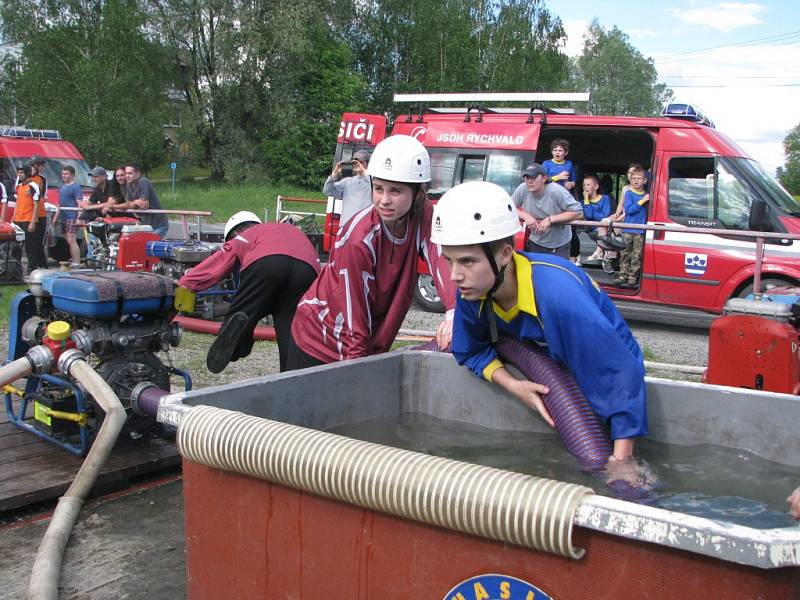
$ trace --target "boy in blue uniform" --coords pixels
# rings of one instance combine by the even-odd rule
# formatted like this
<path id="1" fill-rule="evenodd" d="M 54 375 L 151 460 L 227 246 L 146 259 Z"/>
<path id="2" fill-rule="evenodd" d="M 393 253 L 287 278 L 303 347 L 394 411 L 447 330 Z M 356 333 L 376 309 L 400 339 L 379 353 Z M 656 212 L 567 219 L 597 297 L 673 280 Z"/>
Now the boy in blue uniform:
<path id="1" fill-rule="evenodd" d="M 577 175 L 573 163 L 565 158 L 569 152 L 569 142 L 561 138 L 557 138 L 551 142 L 550 146 L 552 159 L 544 161 L 542 165 L 546 171 L 547 175 L 547 181 L 558 183 L 568 190 L 573 190 L 576 184 Z"/>
<path id="2" fill-rule="evenodd" d="M 620 266 L 620 272 L 615 281 L 619 287 L 634 288 L 638 287 L 639 276 L 641 272 L 644 243 L 644 229 L 623 229 L 623 237 L 625 244 L 625 249 L 621 251 Z M 623 200 L 623 222 L 635 224 L 647 224 L 647 205 L 650 199 L 649 193 L 644 189 L 645 179 L 645 171 L 640 167 L 633 170 L 630 176 L 630 187 L 625 193 Z"/>
<path id="3" fill-rule="evenodd" d="M 599 178 L 595 175 L 591 174 L 583 177 L 583 214 L 585 220 L 599 222 L 610 217 L 611 213 L 611 202 L 610 197 L 599 192 L 600 188 Z M 598 245 L 594 253 L 587 258 L 586 261 L 598 261 L 604 259 L 604 250 Z M 605 236 L 606 230 L 601 230 L 600 234 Z M 598 227 L 592 230 L 597 231 Z"/>
<path id="4" fill-rule="evenodd" d="M 537 410 L 548 424 L 554 425 L 540 396 L 550 391 L 536 382 L 515 379 L 499 359 L 493 345 L 500 330 L 522 341 L 546 343 L 551 357 L 569 368 L 592 408 L 609 427 L 614 448 L 608 467 L 613 479 L 615 473 L 630 473 L 635 438 L 648 434 L 643 357 L 637 342 L 608 296 L 581 270 L 562 258 L 550 255 L 514 252 L 513 237 L 520 228 L 513 202 L 503 188 L 487 182 L 469 182 L 455 187 L 446 193 L 435 207 L 432 240 L 441 245 L 450 267 L 451 278 L 459 289 L 453 324 L 452 351 L 459 364 L 467 366 L 474 374 L 500 386 L 531 408 Z"/>

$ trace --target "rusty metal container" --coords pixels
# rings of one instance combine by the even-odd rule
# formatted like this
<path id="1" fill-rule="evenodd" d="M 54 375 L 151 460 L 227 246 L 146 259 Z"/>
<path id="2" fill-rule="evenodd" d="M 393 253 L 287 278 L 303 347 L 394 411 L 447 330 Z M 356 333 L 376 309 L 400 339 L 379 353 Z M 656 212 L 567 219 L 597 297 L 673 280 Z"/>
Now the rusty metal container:
<path id="1" fill-rule="evenodd" d="M 586 550 L 582 558 L 575 559 L 429 524 L 302 491 L 277 483 L 185 460 L 184 483 L 188 589 L 189 599 L 326 598 L 472 600 L 502 598 L 534 600 L 636 599 L 678 597 L 689 599 L 800 599 L 800 528 L 761 530 L 700 518 L 596 495 L 584 497 L 574 514 L 573 544 Z M 502 431 L 546 431 L 546 426 L 516 401 L 457 366 L 450 356 L 406 351 L 298 372 L 276 375 L 166 397 L 158 419 L 179 425 L 186 414 L 201 405 L 219 407 L 274 421 L 323 431 L 345 423 L 391 418 L 412 412 Z M 657 440 L 678 445 L 707 444 L 750 449 L 766 459 L 800 468 L 800 438 L 795 431 L 800 418 L 800 399 L 793 396 L 699 384 L 648 379 L 651 433 Z"/>

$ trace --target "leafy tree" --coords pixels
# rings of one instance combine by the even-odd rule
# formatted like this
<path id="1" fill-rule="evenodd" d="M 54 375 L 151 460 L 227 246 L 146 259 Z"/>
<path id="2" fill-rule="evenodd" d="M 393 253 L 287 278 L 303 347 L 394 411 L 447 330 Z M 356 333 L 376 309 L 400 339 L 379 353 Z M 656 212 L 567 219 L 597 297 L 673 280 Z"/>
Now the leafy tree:
<path id="1" fill-rule="evenodd" d="M 573 64 L 573 78 L 575 89 L 591 92 L 591 99 L 586 109 L 593 114 L 625 115 L 632 116 L 655 116 L 672 96 L 672 91 L 665 85 L 658 82 L 658 75 L 652 59 L 644 57 L 629 41 L 628 36 L 615 26 L 608 30 L 603 28 L 595 18 L 589 26 L 582 53 Z"/>
<path id="2" fill-rule="evenodd" d="M 60 129 L 64 135 L 78 146 L 91 164 L 112 164 L 130 160 L 139 161 L 145 169 L 163 159 L 165 139 L 163 130 L 167 108 L 165 65 L 160 49 L 146 38 L 142 31 L 143 15 L 134 0 L 6 0 L 0 10 L 5 38 L 21 44 L 20 67 L 11 77 L 10 86 L 14 89 L 19 121 L 35 127 Z"/>
<path id="3" fill-rule="evenodd" d="M 265 169 L 270 179 L 308 187 L 320 187 L 325 176 L 329 172 L 340 118 L 344 112 L 362 110 L 366 89 L 363 79 L 349 67 L 353 61 L 349 47 L 344 43 L 335 39 L 325 28 L 319 28 L 310 50 L 303 60 L 304 68 L 296 72 L 297 79 L 293 82 L 292 91 L 284 105 L 284 118 L 276 120 L 267 135 L 264 143 Z"/>
<path id="4" fill-rule="evenodd" d="M 359 26 L 354 32 L 352 40 L 360 69 L 369 84 L 371 104 L 379 111 L 389 110 L 394 92 L 525 91 L 539 89 L 556 89 L 564 85 L 567 75 L 567 60 L 558 47 L 565 37 L 560 20 L 549 13 L 540 0 L 445 0 L 435 3 L 410 0 L 375 0 L 359 4 Z"/>
<path id="5" fill-rule="evenodd" d="M 342 28 L 351 3 L 344 0 L 332 3 L 318 0 L 146 0 L 152 29 L 161 32 L 163 43 L 181 69 L 178 86 L 186 104 L 187 125 L 213 175 L 233 180 L 256 179 L 270 174 L 264 169 L 264 139 L 275 140 L 276 131 L 285 132 L 297 130 L 286 121 L 300 121 L 313 116 L 310 105 L 296 106 L 293 102 L 300 90 L 296 87 L 307 70 L 314 67 L 317 43 L 328 43 L 317 32 Z M 306 155 L 300 165 L 292 165 L 292 169 L 303 167 L 312 158 Z M 350 70 L 351 63 L 340 65 L 346 72 Z"/>
<path id="6" fill-rule="evenodd" d="M 778 168 L 777 176 L 780 182 L 791 194 L 800 195 L 800 123 L 788 133 L 783 142 L 786 160 L 784 166 Z"/>

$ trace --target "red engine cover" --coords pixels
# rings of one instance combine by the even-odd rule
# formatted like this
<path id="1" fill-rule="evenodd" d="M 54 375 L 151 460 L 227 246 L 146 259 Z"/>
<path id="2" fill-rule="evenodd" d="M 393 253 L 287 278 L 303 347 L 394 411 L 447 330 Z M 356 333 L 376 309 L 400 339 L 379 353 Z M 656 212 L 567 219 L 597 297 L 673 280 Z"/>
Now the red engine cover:
<path id="1" fill-rule="evenodd" d="M 152 266 L 157 263 L 160 259 L 146 255 L 146 243 L 149 241 L 160 241 L 159 236 L 153 232 L 132 232 L 121 234 L 119 240 L 118 254 L 116 260 L 117 268 L 122 271 L 150 271 Z"/>
<path id="2" fill-rule="evenodd" d="M 709 336 L 709 356 L 708 367 L 703 379 L 706 383 L 800 395 L 800 334 L 793 326 L 763 317 L 743 315 L 730 315 L 716 319 L 711 326 Z"/>

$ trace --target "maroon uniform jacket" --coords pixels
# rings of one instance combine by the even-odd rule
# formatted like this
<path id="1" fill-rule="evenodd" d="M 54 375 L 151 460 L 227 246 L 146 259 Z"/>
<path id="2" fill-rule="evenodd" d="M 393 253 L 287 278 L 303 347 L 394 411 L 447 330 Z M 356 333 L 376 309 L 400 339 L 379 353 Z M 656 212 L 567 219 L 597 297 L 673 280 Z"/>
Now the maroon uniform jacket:
<path id="1" fill-rule="evenodd" d="M 299 302 L 292 326 L 292 336 L 298 347 L 308 355 L 327 363 L 385 352 L 389 350 L 398 332 L 413 298 L 413 291 L 416 284 L 418 259 L 421 255 L 427 263 L 440 297 L 448 310 L 455 305 L 455 287 L 450 279 L 448 266 L 438 246 L 430 241 L 433 206 L 427 201 L 420 217 L 409 219 L 406 233 L 403 239 L 394 238 L 383 225 L 377 212 L 373 209 L 358 212 L 342 229 L 331 260 Z"/>
<path id="2" fill-rule="evenodd" d="M 219 250 L 191 269 L 178 281 L 179 285 L 195 292 L 208 289 L 226 277 L 238 263 L 241 270 L 245 270 L 250 264 L 263 257 L 275 255 L 283 255 L 308 263 L 318 274 L 320 269 L 317 253 L 307 237 L 296 226 L 280 223 L 265 223 L 252 226 L 223 244 Z"/>

